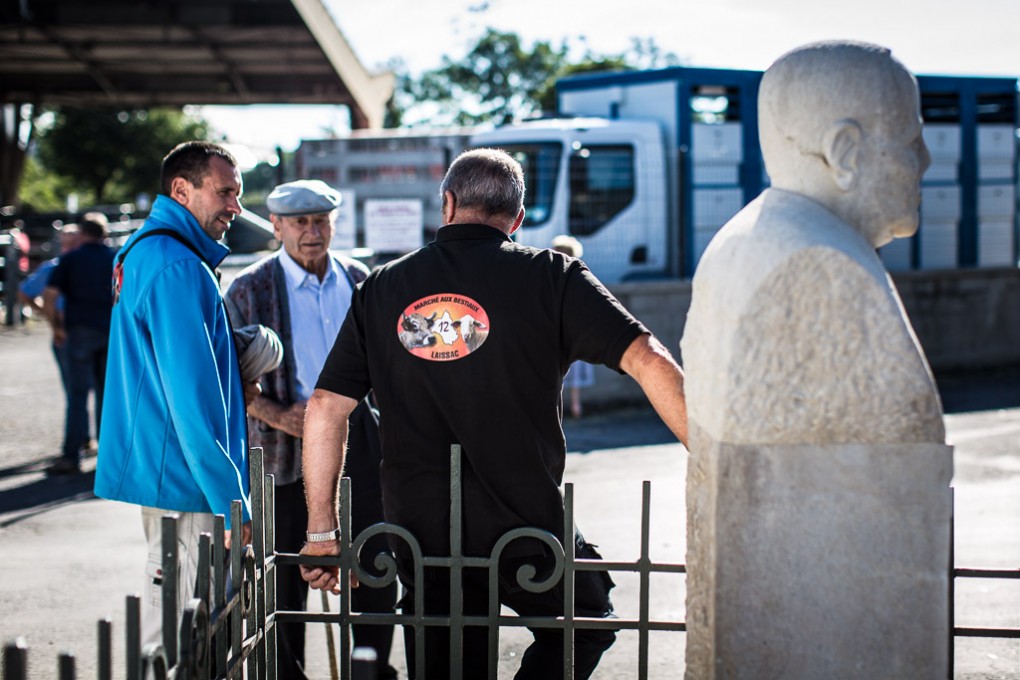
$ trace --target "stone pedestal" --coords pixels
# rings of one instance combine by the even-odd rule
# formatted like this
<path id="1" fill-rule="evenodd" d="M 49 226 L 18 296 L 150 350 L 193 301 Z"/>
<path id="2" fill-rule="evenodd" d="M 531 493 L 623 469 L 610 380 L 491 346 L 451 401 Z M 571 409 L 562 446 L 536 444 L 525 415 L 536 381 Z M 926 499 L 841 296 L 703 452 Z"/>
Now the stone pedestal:
<path id="1" fill-rule="evenodd" d="M 686 677 L 691 680 L 784 678 L 943 679 L 947 676 L 949 633 L 948 590 L 950 547 L 952 447 L 933 443 L 776 445 L 726 444 L 715 441 L 692 424 L 688 487 L 688 568 Z"/>

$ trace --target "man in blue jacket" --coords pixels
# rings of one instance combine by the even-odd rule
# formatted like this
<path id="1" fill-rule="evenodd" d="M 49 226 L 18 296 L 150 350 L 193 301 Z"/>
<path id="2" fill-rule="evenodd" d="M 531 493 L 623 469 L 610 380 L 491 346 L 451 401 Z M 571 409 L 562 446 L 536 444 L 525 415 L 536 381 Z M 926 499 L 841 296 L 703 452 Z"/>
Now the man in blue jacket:
<path id="1" fill-rule="evenodd" d="M 161 191 L 144 226 L 120 250 L 114 264 L 114 305 L 110 335 L 103 417 L 94 492 L 101 497 L 140 505 L 149 551 L 143 607 L 143 643 L 161 642 L 161 517 L 169 510 L 179 515 L 179 593 L 191 593 L 195 583 L 199 534 L 212 530 L 214 513 L 227 515 L 227 548 L 232 539 L 247 543 L 250 536 L 250 510 L 245 402 L 235 346 L 214 269 L 230 251 L 219 242 L 240 210 L 242 183 L 236 160 L 224 148 L 205 142 L 187 142 L 176 147 L 162 160 Z M 244 502 L 244 527 L 230 527 L 230 503 L 236 499 Z M 178 597 L 178 607 L 182 609 L 187 597 Z"/>

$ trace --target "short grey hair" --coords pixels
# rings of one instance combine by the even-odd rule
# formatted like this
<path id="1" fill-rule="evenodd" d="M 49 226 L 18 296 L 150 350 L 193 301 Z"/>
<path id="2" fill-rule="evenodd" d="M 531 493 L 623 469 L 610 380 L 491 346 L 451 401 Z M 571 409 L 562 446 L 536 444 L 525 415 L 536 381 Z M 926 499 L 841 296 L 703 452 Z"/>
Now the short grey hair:
<path id="1" fill-rule="evenodd" d="M 504 150 L 483 148 L 463 152 L 452 163 L 441 185 L 439 197 L 444 198 L 447 191 L 452 193 L 458 207 L 478 211 L 488 216 L 503 216 L 514 219 L 523 208 L 525 190 L 524 175 L 521 165 Z"/>

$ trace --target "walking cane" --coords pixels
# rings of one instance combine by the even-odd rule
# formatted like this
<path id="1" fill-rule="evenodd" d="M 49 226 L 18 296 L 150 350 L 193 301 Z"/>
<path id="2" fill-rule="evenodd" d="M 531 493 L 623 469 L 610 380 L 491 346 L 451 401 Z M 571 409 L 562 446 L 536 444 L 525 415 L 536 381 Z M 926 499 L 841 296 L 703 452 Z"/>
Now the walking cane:
<path id="1" fill-rule="evenodd" d="M 328 649 L 330 674 L 331 680 L 339 680 L 339 675 L 336 654 L 334 635 L 331 623 L 327 622 L 326 627 L 327 649 Z M 328 614 L 330 611 L 327 593 L 323 590 L 321 594 L 323 612 Z"/>

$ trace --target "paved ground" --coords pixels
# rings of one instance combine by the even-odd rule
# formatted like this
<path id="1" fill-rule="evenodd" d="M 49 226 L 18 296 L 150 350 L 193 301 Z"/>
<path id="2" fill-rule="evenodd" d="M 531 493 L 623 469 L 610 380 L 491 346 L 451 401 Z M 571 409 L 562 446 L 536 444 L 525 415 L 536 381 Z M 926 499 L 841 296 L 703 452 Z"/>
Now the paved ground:
<path id="1" fill-rule="evenodd" d="M 79 677 L 95 677 L 95 626 L 98 619 L 111 616 L 119 641 L 125 594 L 138 590 L 144 551 L 136 507 L 96 499 L 91 495 L 92 473 L 73 478 L 47 479 L 41 470 L 59 448 L 63 403 L 44 328 L 31 326 L 0 332 L 0 641 L 23 635 L 30 645 L 30 677 L 42 680 L 56 677 L 56 653 L 67 648 L 76 651 Z M 652 480 L 652 559 L 682 563 L 685 548 L 684 483 L 686 453 L 648 411 L 634 410 L 593 415 L 566 425 L 569 448 L 567 479 L 575 484 L 577 516 L 588 538 L 599 544 L 607 559 L 632 560 L 638 555 L 641 481 Z M 950 437 L 956 445 L 956 563 L 968 566 L 1019 568 L 1020 560 L 1020 370 L 941 378 Z M 957 625 L 1020 626 L 1020 582 L 961 582 L 957 589 Z M 958 640 L 956 678 L 1020 678 L 1020 641 Z M 677 678 L 682 667 L 684 635 L 658 633 L 652 640 L 650 678 Z M 605 658 L 595 677 L 603 680 L 636 677 L 636 637 L 625 633 Z M 682 578 L 653 579 L 652 616 L 680 620 L 684 615 Z M 314 678 L 328 678 L 323 626 L 315 625 L 309 635 L 309 668 Z M 636 615 L 636 581 L 620 575 L 614 597 L 622 616 Z M 525 645 L 519 635 L 506 635 L 501 647 L 501 678 L 509 677 Z M 123 666 L 118 654 L 115 675 L 123 677 Z"/>

